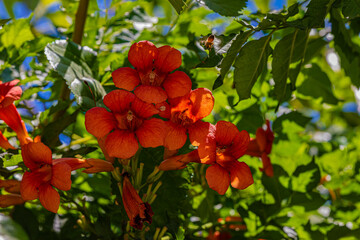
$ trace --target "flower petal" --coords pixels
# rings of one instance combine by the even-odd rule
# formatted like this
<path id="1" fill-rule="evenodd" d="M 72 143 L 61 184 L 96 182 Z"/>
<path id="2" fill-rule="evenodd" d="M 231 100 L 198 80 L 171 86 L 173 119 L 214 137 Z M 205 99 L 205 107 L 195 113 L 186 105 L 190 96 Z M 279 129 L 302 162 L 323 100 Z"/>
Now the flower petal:
<path id="1" fill-rule="evenodd" d="M 22 179 L 20 186 L 20 192 L 23 199 L 27 201 L 28 200 L 33 200 L 38 198 L 38 187 L 42 183 L 35 178 L 34 178 L 32 173 L 28 172 L 25 172 Z"/>
<path id="2" fill-rule="evenodd" d="M 247 151 L 250 140 L 250 137 L 247 131 L 243 130 L 241 132 L 237 134 L 233 141 L 233 143 L 230 148 L 229 151 L 234 158 L 237 159 L 244 155 L 246 152 Z"/>
<path id="3" fill-rule="evenodd" d="M 194 117 L 194 119 L 199 120 L 209 115 L 211 112 L 213 108 L 214 104 L 214 98 L 210 90 L 209 90 L 205 88 L 199 88 L 192 91 L 191 90 L 189 97 L 192 105 L 191 109 L 191 113 Z"/>
<path id="4" fill-rule="evenodd" d="M 39 188 L 39 198 L 40 202 L 43 206 L 43 207 L 49 211 L 56 213 L 57 213 L 60 203 L 60 196 L 58 192 L 49 184 L 41 184 Z"/>
<path id="5" fill-rule="evenodd" d="M 0 119 L 2 119 L 9 127 L 15 131 L 19 140 L 21 145 L 23 145 L 29 142 L 28 137 L 29 139 L 29 136 L 24 123 L 21 118 L 14 104 L 10 104 L 10 105 L 4 108 L 0 108 Z"/>
<path id="6" fill-rule="evenodd" d="M 219 146 L 230 146 L 235 138 L 239 133 L 239 131 L 237 127 L 232 123 L 227 121 L 218 121 L 216 125 L 216 130 L 215 134 L 217 143 Z"/>
<path id="7" fill-rule="evenodd" d="M 169 119 L 171 115 L 170 109 L 170 105 L 166 102 L 161 102 L 163 103 L 157 103 L 155 106 L 155 108 L 159 110 L 159 116 L 163 118 Z"/>
<path id="8" fill-rule="evenodd" d="M 216 191 L 221 195 L 225 194 L 230 184 L 230 178 L 229 173 L 228 171 L 217 164 L 215 164 L 207 168 L 206 175 L 207 182 L 210 188 Z"/>
<path id="9" fill-rule="evenodd" d="M 265 149 L 267 145 L 266 133 L 264 129 L 260 128 L 258 128 L 256 132 L 256 140 L 259 146 L 261 152 L 263 152 Z"/>
<path id="10" fill-rule="evenodd" d="M 133 156 L 134 156 L 138 149 L 138 142 L 135 137 L 134 133 L 129 131 L 115 130 L 115 131 L 109 134 L 106 139 L 105 144 L 106 150 L 108 153 L 110 157 L 115 157 L 125 159 L 129 158 Z"/>
<path id="11" fill-rule="evenodd" d="M 234 161 L 227 163 L 226 169 L 230 171 L 231 180 L 231 184 L 234 188 L 241 189 L 241 190 L 246 188 L 252 184 L 254 183 L 254 181 L 249 166 L 245 163 L 243 162 Z"/>
<path id="12" fill-rule="evenodd" d="M 159 52 L 155 45 L 148 41 L 141 41 L 133 44 L 130 48 L 128 55 L 128 59 L 129 61 L 136 69 L 141 71 L 146 69 L 151 68 L 154 60 L 157 59 Z"/>
<path id="13" fill-rule="evenodd" d="M 169 98 L 174 98 L 183 96 L 187 94 L 191 91 L 192 84 L 191 80 L 186 73 L 185 73 L 181 71 L 177 71 L 168 75 L 166 78 L 163 83 L 163 86 Z"/>
<path id="14" fill-rule="evenodd" d="M 113 115 L 112 113 L 108 112 L 105 108 L 99 107 L 94 107 L 86 112 L 85 117 L 85 126 L 88 132 L 98 138 L 105 136 L 107 134 L 112 130 L 116 128 L 117 124 L 116 120 Z"/>
<path id="15" fill-rule="evenodd" d="M 199 145 L 198 150 L 199 156 L 201 160 L 201 163 L 206 164 L 211 164 L 215 162 L 216 160 L 216 147 L 217 149 L 215 138 L 213 134 L 209 134 L 206 138 L 204 142 L 203 142 Z"/>
<path id="16" fill-rule="evenodd" d="M 272 177 L 273 177 L 274 173 L 273 172 L 273 167 L 271 163 L 270 159 L 266 153 L 264 152 L 261 157 L 263 165 L 263 168 L 260 168 L 261 171 L 264 171 L 267 176 Z"/>
<path id="17" fill-rule="evenodd" d="M 191 125 L 188 127 L 189 137 L 191 144 L 195 146 L 199 146 L 202 142 L 204 142 L 208 134 L 210 134 L 215 131 L 215 126 L 207 122 L 204 122 L 200 120 L 195 123 Z"/>
<path id="18" fill-rule="evenodd" d="M 37 143 L 29 143 L 22 146 L 22 150 L 21 152 L 24 164 L 32 171 L 33 171 L 39 168 L 39 165 L 44 164 L 52 165 L 52 153 L 49 147 L 48 147 L 44 144 L 40 142 L 35 142 Z"/>
<path id="19" fill-rule="evenodd" d="M 161 88 L 162 87 L 149 86 L 145 85 L 141 85 L 137 87 L 134 92 L 137 97 L 143 101 L 150 103 L 158 103 L 166 101 L 167 97 L 166 91 Z"/>
<path id="20" fill-rule="evenodd" d="M 12 81 L 0 84 L 0 96 L 4 97 L 3 98 L 3 99 L 0 103 L 0 108 L 4 108 L 7 107 L 12 104 L 15 100 L 19 100 L 21 96 L 22 92 L 22 90 L 20 86 L 16 86 L 19 82 L 21 80 L 15 79 L 17 80 L 12 80 Z"/>
<path id="21" fill-rule="evenodd" d="M 6 149 L 4 150 L 9 149 L 15 149 L 15 147 L 14 147 L 8 142 L 7 138 L 3 135 L 1 131 L 0 132 L 0 147 Z"/>
<path id="22" fill-rule="evenodd" d="M 129 67 L 122 67 L 124 68 L 120 68 L 112 72 L 112 75 L 113 81 L 116 87 L 130 91 L 134 90 L 135 87 L 139 85 L 140 81 L 140 79 L 137 71 L 136 70 Z"/>
<path id="23" fill-rule="evenodd" d="M 172 122 L 166 122 L 168 127 L 168 132 L 165 138 L 164 145 L 164 146 L 170 150 L 175 150 L 181 148 L 185 143 L 187 139 L 186 130 L 186 128 L 185 128 L 180 125 L 173 124 Z"/>
<path id="24" fill-rule="evenodd" d="M 135 113 L 136 116 L 145 119 L 151 117 L 154 115 L 159 113 L 159 112 L 155 107 L 154 105 L 143 101 L 138 98 L 135 98 L 131 106 L 131 110 Z"/>
<path id="25" fill-rule="evenodd" d="M 153 118 L 149 120 L 145 120 L 138 130 L 137 129 L 135 133 L 142 147 L 148 148 L 149 147 L 156 147 L 164 145 L 164 140 L 167 133 L 166 129 L 167 129 L 166 125 L 164 121 L 160 119 Z"/>
<path id="26" fill-rule="evenodd" d="M 64 163 L 59 163 L 53 166 L 52 168 L 52 172 L 51 185 L 52 185 L 60 190 L 62 190 L 67 191 L 71 189 L 71 167 L 67 164 L 63 162 Z"/>
<path id="27" fill-rule="evenodd" d="M 248 147 L 245 154 L 252 156 L 259 157 L 263 154 L 262 153 L 256 139 L 251 139 L 249 143 Z"/>
<path id="28" fill-rule="evenodd" d="M 166 45 L 159 48 L 158 49 L 159 54 L 158 54 L 157 58 L 154 63 L 155 64 L 155 68 L 161 71 L 162 72 L 167 73 L 172 71 L 181 66 L 182 61 L 181 58 L 181 52 L 176 49 L 171 47 L 167 45 Z"/>
<path id="29" fill-rule="evenodd" d="M 125 90 L 113 90 L 104 97 L 103 101 L 106 106 L 114 113 L 124 113 L 124 112 L 129 110 L 132 102 L 134 101 L 135 97 L 135 95 Z"/>

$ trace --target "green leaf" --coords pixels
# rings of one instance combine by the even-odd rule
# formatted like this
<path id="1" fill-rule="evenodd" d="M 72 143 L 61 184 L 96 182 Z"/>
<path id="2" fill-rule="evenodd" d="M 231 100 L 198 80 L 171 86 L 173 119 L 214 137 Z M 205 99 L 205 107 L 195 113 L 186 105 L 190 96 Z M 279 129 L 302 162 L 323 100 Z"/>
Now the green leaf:
<path id="1" fill-rule="evenodd" d="M 106 93 L 100 82 L 94 79 L 93 75 L 97 68 L 96 61 L 96 53 L 88 47 L 82 47 L 72 42 L 62 40 L 58 40 L 46 46 L 45 53 L 53 68 L 65 79 L 68 86 L 71 91 L 75 96 L 77 103 L 85 110 L 87 110 L 102 102 L 102 98 Z"/>
<path id="2" fill-rule="evenodd" d="M 262 176 L 261 181 L 267 191 L 271 194 L 272 194 L 275 199 L 276 203 L 277 203 L 279 207 L 282 200 L 283 199 L 288 198 L 290 195 L 290 191 L 282 185 L 280 181 L 280 177 L 288 177 L 288 175 L 283 168 L 278 165 L 273 165 L 274 172 L 274 176 L 269 178 L 266 174 L 262 174 Z"/>
<path id="3" fill-rule="evenodd" d="M 210 8 L 212 10 L 224 16 L 239 16 L 241 11 L 246 5 L 247 0 L 204 0 L 206 6 Z"/>
<path id="4" fill-rule="evenodd" d="M 321 36 L 320 38 L 310 39 L 309 38 L 308 43 L 307 45 L 304 59 L 303 63 L 305 64 L 309 62 L 324 46 L 328 44 L 327 40 L 326 42 Z"/>
<path id="5" fill-rule="evenodd" d="M 296 88 L 295 87 L 295 81 L 299 72 L 301 65 L 302 59 L 305 53 L 305 49 L 308 35 L 306 31 L 302 31 L 297 29 L 292 33 L 287 35 L 278 42 L 275 47 L 273 53 L 272 70 L 275 83 L 275 93 L 279 102 L 284 98 L 286 92 L 286 88 L 287 78 L 290 77 L 291 64 L 300 61 L 295 68 L 295 72 L 291 75 L 292 81 L 292 89 Z"/>
<path id="6" fill-rule="evenodd" d="M 288 25 L 291 26 L 303 29 L 310 28 L 323 28 L 325 25 L 324 21 L 327 13 L 328 3 L 329 5 L 330 0 L 311 0 L 309 4 L 307 6 L 307 10 L 303 18 L 291 22 L 287 22 Z"/>
<path id="7" fill-rule="evenodd" d="M 19 154 L 20 155 L 16 155 L 10 156 L 12 157 L 8 160 L 6 160 L 3 162 L 3 166 L 6 167 L 16 166 L 18 163 L 23 161 L 22 158 L 23 157 Z"/>
<path id="8" fill-rule="evenodd" d="M 309 163 L 310 164 L 298 166 L 291 178 L 291 183 L 294 190 L 306 193 L 307 192 L 311 192 L 320 182 L 320 170 L 314 159 Z"/>
<path id="9" fill-rule="evenodd" d="M 183 1 L 184 0 L 169 0 L 169 1 L 174 8 L 179 15 L 182 11 L 185 4 Z"/>
<path id="10" fill-rule="evenodd" d="M 213 86 L 213 90 L 214 90 L 219 87 L 223 84 L 223 80 L 228 72 L 240 50 L 252 32 L 253 31 L 247 31 L 236 35 L 231 43 L 231 45 L 228 50 L 220 65 L 220 74 L 218 78 L 216 80 Z"/>
<path id="11" fill-rule="evenodd" d="M 24 240 L 28 240 L 29 238 L 28 236 L 21 226 L 13 220 L 8 216 L 1 214 L 0 217 L 0 239 L 13 240 L 17 240 L 19 239 Z"/>
<path id="12" fill-rule="evenodd" d="M 339 9 L 333 8 L 331 12 L 331 16 L 330 20 L 332 24 L 332 33 L 334 36 L 335 48 L 339 55 L 341 60 L 341 65 L 344 69 L 347 76 L 349 76 L 352 82 L 356 87 L 360 87 L 360 47 L 352 41 L 352 36 L 351 32 L 346 27 L 344 21 L 341 16 Z"/>
<path id="13" fill-rule="evenodd" d="M 261 39 L 248 42 L 244 47 L 242 47 L 234 65 L 235 69 L 234 74 L 234 79 L 235 87 L 239 96 L 240 100 L 250 98 L 251 90 L 259 76 L 263 70 L 266 66 L 268 57 L 271 52 L 271 48 L 269 44 L 271 38 L 271 34 L 267 36 L 261 38 Z"/>
<path id="14" fill-rule="evenodd" d="M 245 130 L 251 133 L 255 133 L 257 129 L 257 128 L 261 127 L 264 122 L 264 120 L 262 114 L 260 110 L 260 106 L 258 104 L 254 104 L 240 112 L 236 113 L 237 115 L 240 114 L 242 115 L 241 119 L 236 125 L 240 131 Z"/>
<path id="15" fill-rule="evenodd" d="M 308 122 L 310 122 L 311 118 L 307 117 L 296 111 L 291 112 L 286 114 L 284 114 L 276 119 L 273 124 L 273 131 L 279 134 L 282 133 L 283 129 L 283 127 L 282 122 L 287 120 L 295 123 L 300 126 L 305 127 Z"/>
<path id="16" fill-rule="evenodd" d="M 345 18 L 346 17 L 352 18 L 359 17 L 360 17 L 360 0 L 343 0 L 343 5 L 342 12 Z"/>
<path id="17" fill-rule="evenodd" d="M 30 23 L 30 18 L 27 19 L 18 19 L 9 24 L 5 25 L 3 29 L 4 32 L 1 37 L 1 41 L 3 45 L 3 46 L 7 48 L 11 46 L 15 46 L 17 49 L 25 43 L 34 39 L 34 36 L 31 30 Z"/>
<path id="18" fill-rule="evenodd" d="M 3 26 L 4 25 L 12 19 L 10 18 L 8 19 L 0 19 L 0 26 Z"/>
<path id="19" fill-rule="evenodd" d="M 314 63 L 310 69 L 306 69 L 303 71 L 306 76 L 306 79 L 298 89 L 297 91 L 302 94 L 307 96 L 311 96 L 315 98 L 317 98 L 321 97 L 323 102 L 336 105 L 338 103 L 338 99 L 334 96 L 332 89 L 332 85 L 328 76 L 325 72 L 323 72 L 319 66 L 315 64 Z"/>

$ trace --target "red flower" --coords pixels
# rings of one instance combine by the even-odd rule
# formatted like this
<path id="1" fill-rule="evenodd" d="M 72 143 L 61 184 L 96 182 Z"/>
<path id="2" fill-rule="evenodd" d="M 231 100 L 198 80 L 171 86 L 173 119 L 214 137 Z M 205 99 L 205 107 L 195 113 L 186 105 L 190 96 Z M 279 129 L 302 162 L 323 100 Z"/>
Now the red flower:
<path id="1" fill-rule="evenodd" d="M 152 221 L 152 217 L 154 214 L 151 208 L 150 204 L 146 203 L 143 202 L 134 188 L 130 181 L 128 176 L 125 173 L 123 180 L 123 189 L 122 196 L 124 207 L 128 216 L 130 220 L 130 226 L 141 230 L 143 227 L 143 223 L 147 221 L 150 225 Z"/>
<path id="2" fill-rule="evenodd" d="M 207 240 L 227 240 L 232 238 L 231 234 L 229 232 L 225 231 L 215 231 L 213 234 L 212 230 L 211 230 L 208 235 Z"/>
<path id="3" fill-rule="evenodd" d="M 190 78 L 183 72 L 179 71 L 169 74 L 169 73 L 177 68 L 181 66 L 181 53 L 177 50 L 167 45 L 157 48 L 151 42 L 145 41 L 141 41 L 132 45 L 128 54 L 128 61 L 136 68 L 134 69 L 127 67 L 117 69 L 111 74 L 116 87 L 131 91 L 135 89 L 134 94 L 142 100 L 149 103 L 158 103 L 166 101 L 167 98 L 174 98 L 186 95 L 191 89 L 192 84 Z"/>
<path id="4" fill-rule="evenodd" d="M 205 88 L 199 88 L 194 90 L 193 90 L 188 94 L 182 97 L 170 100 L 171 110 L 170 108 L 171 116 L 170 121 L 167 122 L 168 128 L 168 132 L 165 141 L 164 146 L 171 150 L 175 150 L 181 148 L 185 144 L 187 137 L 187 131 L 189 134 L 190 142 L 197 147 L 202 140 L 202 138 L 206 136 L 209 130 L 209 123 L 202 122 L 201 119 L 209 115 L 213 109 L 214 101 L 211 91 Z"/>
<path id="5" fill-rule="evenodd" d="M 270 177 L 274 176 L 273 175 L 273 167 L 271 163 L 270 159 L 268 156 L 271 152 L 274 136 L 273 132 L 272 132 L 270 127 L 270 123 L 267 119 L 266 121 L 266 125 L 267 127 L 265 131 L 263 128 L 258 128 L 256 132 L 256 138 L 250 140 L 249 146 L 248 149 L 245 154 L 252 156 L 259 157 L 261 157 L 263 164 L 263 168 L 260 168 L 261 171 L 265 171 L 265 174 Z"/>
<path id="6" fill-rule="evenodd" d="M 48 210 L 55 213 L 58 211 L 60 200 L 60 195 L 53 187 L 66 191 L 71 189 L 71 171 L 80 168 L 87 168 L 84 172 L 92 173 L 102 171 L 111 171 L 113 168 L 110 162 L 97 159 L 85 159 L 87 160 L 72 158 L 66 158 L 53 160 L 51 151 L 47 146 L 35 139 L 35 142 L 27 144 L 22 147 L 22 156 L 24 163 L 30 170 L 30 172 L 25 172 L 20 186 L 21 197 L 25 200 L 33 200 L 38 198 L 43 206 Z"/>
<path id="7" fill-rule="evenodd" d="M 105 148 L 110 157 L 116 157 L 125 159 L 133 156 L 137 152 L 139 143 L 144 147 L 157 147 L 163 145 L 164 139 L 166 132 L 166 125 L 161 119 L 149 118 L 158 113 L 158 111 L 152 104 L 146 103 L 137 98 L 134 94 L 124 90 L 115 90 L 104 96 L 104 103 L 112 112 L 108 112 L 105 108 L 99 107 L 93 108 L 86 112 L 85 119 L 85 125 L 88 132 L 98 138 L 102 138 L 106 136 L 105 144 Z"/>
<path id="8" fill-rule="evenodd" d="M 246 163 L 237 161 L 246 151 L 249 141 L 249 134 L 244 130 L 240 132 L 234 124 L 224 121 L 219 121 L 216 125 L 212 127 L 205 141 L 201 143 L 198 149 L 200 159 L 202 163 L 211 164 L 206 171 L 206 178 L 210 188 L 222 195 L 226 192 L 230 184 L 235 188 L 240 189 L 244 189 L 253 184 L 253 178 L 250 169 Z"/>
<path id="9" fill-rule="evenodd" d="M 26 130 L 25 125 L 20 116 L 13 102 L 21 98 L 22 91 L 20 87 L 15 85 L 20 81 L 18 80 L 15 80 L 5 83 L 0 82 L 0 117 L 9 127 L 15 131 L 17 135 L 21 145 L 23 145 L 31 141 Z"/>

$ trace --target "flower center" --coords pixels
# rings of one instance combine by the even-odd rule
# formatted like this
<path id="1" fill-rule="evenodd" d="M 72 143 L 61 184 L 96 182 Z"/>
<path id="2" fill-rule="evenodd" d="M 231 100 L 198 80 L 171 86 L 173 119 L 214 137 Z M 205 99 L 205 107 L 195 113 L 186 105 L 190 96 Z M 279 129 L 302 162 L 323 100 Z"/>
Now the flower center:
<path id="1" fill-rule="evenodd" d="M 190 118 L 189 118 L 187 113 L 188 109 L 186 109 L 181 112 L 176 112 L 172 114 L 172 119 L 171 117 L 172 122 L 179 124 L 185 127 L 190 125 L 193 124 L 193 120 Z"/>
<path id="2" fill-rule="evenodd" d="M 164 105 L 160 107 L 159 110 L 162 112 L 166 111 L 166 105 L 165 107 Z"/>
<path id="3" fill-rule="evenodd" d="M 124 114 L 120 114 L 116 113 L 114 114 L 116 119 L 118 123 L 118 128 L 123 130 L 127 130 L 134 131 L 140 127 L 143 121 L 142 119 L 137 117 L 131 110 L 129 110 Z"/>

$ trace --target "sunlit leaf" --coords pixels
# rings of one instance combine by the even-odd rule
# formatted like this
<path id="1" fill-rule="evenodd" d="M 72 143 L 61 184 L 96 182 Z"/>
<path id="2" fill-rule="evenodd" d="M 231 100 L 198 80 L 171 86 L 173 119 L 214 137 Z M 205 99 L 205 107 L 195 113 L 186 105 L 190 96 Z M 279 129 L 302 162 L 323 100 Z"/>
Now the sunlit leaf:
<path id="1" fill-rule="evenodd" d="M 241 48 L 240 52 L 235 61 L 234 65 L 235 69 L 234 74 L 234 79 L 235 87 L 239 96 L 240 100 L 250 98 L 251 90 L 260 74 L 266 66 L 268 57 L 271 52 L 271 48 L 269 44 L 271 37 L 271 35 L 260 38 L 259 40 L 255 40 L 248 42 L 245 46 Z"/>
<path id="2" fill-rule="evenodd" d="M 184 0 L 169 0 L 169 1 L 179 15 L 183 9 L 183 8 L 185 4 L 183 1 Z"/>
<path id="3" fill-rule="evenodd" d="M 211 9 L 216 12 L 224 16 L 236 16 L 240 15 L 240 12 L 246 5 L 247 0 L 204 0 L 205 4 Z"/>

